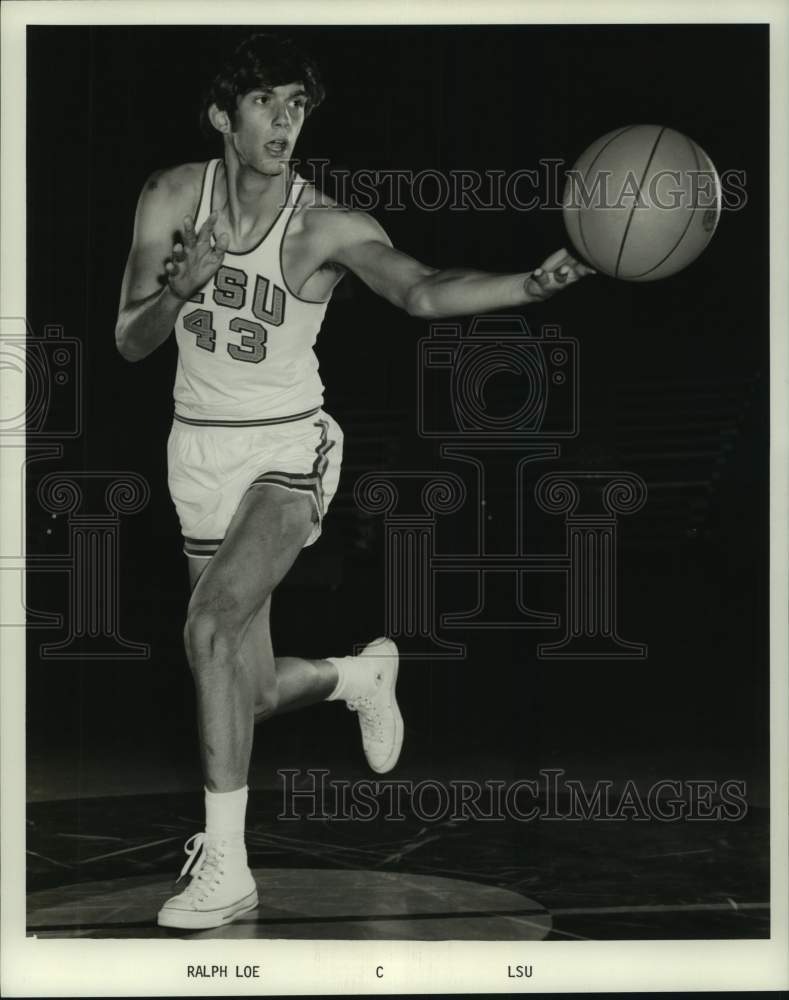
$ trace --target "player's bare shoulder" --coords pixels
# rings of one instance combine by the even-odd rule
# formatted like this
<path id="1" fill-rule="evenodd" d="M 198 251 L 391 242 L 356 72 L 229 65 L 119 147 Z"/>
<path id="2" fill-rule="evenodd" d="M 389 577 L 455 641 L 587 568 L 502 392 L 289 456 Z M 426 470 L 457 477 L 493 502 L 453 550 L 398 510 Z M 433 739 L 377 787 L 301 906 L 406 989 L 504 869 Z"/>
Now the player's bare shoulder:
<path id="1" fill-rule="evenodd" d="M 147 179 L 139 196 L 135 217 L 133 238 L 122 285 L 121 302 L 122 306 L 157 292 L 166 278 L 165 267 L 171 256 L 174 242 L 180 238 L 185 216 L 197 214 L 206 164 L 190 163 L 157 171 Z"/>
<path id="2" fill-rule="evenodd" d="M 192 162 L 154 171 L 148 179 L 145 185 L 144 192 L 154 195 L 168 197 L 185 198 L 199 196 L 207 166 L 206 162 Z"/>
<path id="3" fill-rule="evenodd" d="M 300 227 L 308 238 L 311 245 L 321 247 L 327 259 L 331 260 L 332 256 L 342 248 L 371 241 L 380 242 L 391 245 L 386 233 L 373 217 L 362 211 L 345 207 L 333 198 L 310 183 L 305 184 L 299 203 Z"/>
<path id="4" fill-rule="evenodd" d="M 175 228 L 180 228 L 186 214 L 194 215 L 197 211 L 207 163 L 188 163 L 158 170 L 151 174 L 143 186 L 138 205 L 138 225 L 170 233 Z"/>
<path id="5" fill-rule="evenodd" d="M 322 191 L 313 184 L 305 181 L 295 210 L 294 221 L 299 229 L 309 239 L 310 243 L 323 243 L 335 224 L 334 219 L 346 211 L 334 198 Z"/>

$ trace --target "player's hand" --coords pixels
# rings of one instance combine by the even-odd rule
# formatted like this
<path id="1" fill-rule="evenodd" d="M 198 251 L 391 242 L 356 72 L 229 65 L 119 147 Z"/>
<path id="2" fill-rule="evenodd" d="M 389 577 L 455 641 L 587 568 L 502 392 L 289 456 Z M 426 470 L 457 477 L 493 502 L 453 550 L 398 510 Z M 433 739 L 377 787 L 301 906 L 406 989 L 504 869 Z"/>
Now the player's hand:
<path id="1" fill-rule="evenodd" d="M 171 258 L 165 264 L 168 284 L 172 292 L 180 299 L 187 300 L 209 280 L 220 267 L 229 244 L 229 236 L 225 232 L 216 237 L 212 247 L 211 240 L 218 215 L 214 211 L 205 221 L 199 232 L 195 233 L 194 222 L 191 216 L 185 216 L 183 227 L 183 242 L 174 243 Z"/>
<path id="2" fill-rule="evenodd" d="M 540 267 L 528 275 L 524 283 L 524 289 L 530 301 L 541 301 L 549 298 L 557 292 L 575 283 L 583 277 L 596 273 L 593 269 L 582 263 L 571 256 L 563 247 L 547 258 Z"/>

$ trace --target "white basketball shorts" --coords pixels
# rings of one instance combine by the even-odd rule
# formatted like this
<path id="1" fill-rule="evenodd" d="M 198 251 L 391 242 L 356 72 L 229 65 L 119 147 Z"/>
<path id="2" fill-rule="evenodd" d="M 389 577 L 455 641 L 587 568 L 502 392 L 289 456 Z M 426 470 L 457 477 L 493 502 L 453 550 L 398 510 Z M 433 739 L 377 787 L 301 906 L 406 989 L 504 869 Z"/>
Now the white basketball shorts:
<path id="1" fill-rule="evenodd" d="M 191 424 L 174 419 L 167 446 L 169 490 L 180 521 L 186 556 L 209 558 L 218 550 L 231 520 L 247 490 L 264 484 L 309 494 L 314 504 L 313 529 L 304 546 L 312 545 L 320 535 L 323 517 L 338 487 L 343 449 L 343 432 L 331 416 L 320 410 L 311 415 L 287 422 L 252 426 Z"/>

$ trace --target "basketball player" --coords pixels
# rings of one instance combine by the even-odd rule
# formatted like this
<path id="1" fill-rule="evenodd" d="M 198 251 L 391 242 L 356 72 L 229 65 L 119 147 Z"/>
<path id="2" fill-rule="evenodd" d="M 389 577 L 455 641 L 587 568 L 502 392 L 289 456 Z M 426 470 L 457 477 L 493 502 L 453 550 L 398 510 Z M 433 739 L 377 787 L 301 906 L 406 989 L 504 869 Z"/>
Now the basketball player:
<path id="1" fill-rule="evenodd" d="M 178 346 L 174 420 L 168 443 L 168 484 L 181 524 L 192 589 L 184 633 L 186 652 L 196 688 L 206 813 L 205 830 L 187 842 L 189 886 L 164 904 L 157 919 L 162 926 L 190 929 L 220 926 L 255 908 L 258 898 L 244 843 L 247 778 L 255 721 L 323 700 L 339 700 L 358 713 L 364 751 L 371 768 L 383 774 L 396 765 L 403 738 L 403 724 L 394 693 L 399 657 L 394 642 L 382 638 L 356 657 L 316 660 L 273 656 L 269 620 L 271 595 L 304 546 L 314 543 L 338 483 L 343 436 L 338 424 L 322 409 L 323 389 L 313 348 L 333 288 L 348 269 L 395 306 L 424 318 L 510 309 L 542 301 L 591 272 L 561 250 L 535 271 L 506 275 L 431 268 L 394 249 L 379 223 L 362 212 L 345 210 L 297 175 L 289 163 L 305 119 L 324 97 L 316 66 L 289 42 L 259 34 L 243 42 L 206 96 L 205 115 L 223 143 L 223 156 L 207 163 L 190 163 L 154 174 L 141 193 L 122 291 L 115 341 L 123 358 L 141 361 L 175 332 Z"/>

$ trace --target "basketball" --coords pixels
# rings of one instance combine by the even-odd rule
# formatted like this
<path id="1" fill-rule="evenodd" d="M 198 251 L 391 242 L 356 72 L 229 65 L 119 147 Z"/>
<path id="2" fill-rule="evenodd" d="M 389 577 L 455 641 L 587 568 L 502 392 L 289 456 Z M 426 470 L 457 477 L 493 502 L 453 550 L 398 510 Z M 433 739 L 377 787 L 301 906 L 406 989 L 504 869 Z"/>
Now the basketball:
<path id="1" fill-rule="evenodd" d="M 719 176 L 710 158 L 692 139 L 672 129 L 655 125 L 632 125 L 605 134 L 586 149 L 569 173 L 563 199 L 564 222 L 569 236 L 580 257 L 599 271 L 622 280 L 653 281 L 680 272 L 700 255 L 711 239 L 719 221 L 721 200 Z"/>

